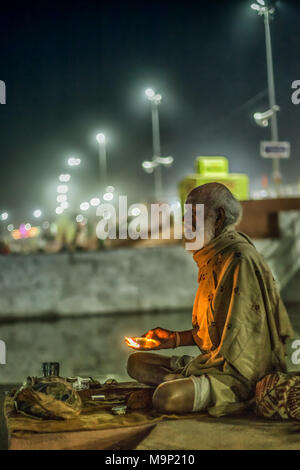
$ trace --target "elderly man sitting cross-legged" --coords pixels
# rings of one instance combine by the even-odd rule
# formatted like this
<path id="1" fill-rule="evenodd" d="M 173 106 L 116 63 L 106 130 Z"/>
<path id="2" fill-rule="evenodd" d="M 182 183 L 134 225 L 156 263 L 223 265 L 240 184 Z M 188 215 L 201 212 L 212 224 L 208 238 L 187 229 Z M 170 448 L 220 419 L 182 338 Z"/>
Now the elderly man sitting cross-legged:
<path id="1" fill-rule="evenodd" d="M 197 226 L 197 204 L 204 204 L 204 246 L 192 254 L 199 268 L 198 281 L 199 285 L 194 304 L 191 330 L 179 332 L 158 328 L 149 331 L 145 336 L 157 340 L 160 344 L 154 349 L 158 350 L 195 345 L 201 351 L 195 357 L 187 356 L 168 356 L 147 352 L 138 352 L 131 355 L 128 361 L 128 374 L 141 383 L 157 386 L 153 396 L 153 405 L 157 411 L 165 413 L 183 413 L 204 410 L 208 410 L 211 415 L 219 416 L 239 411 L 247 407 L 253 398 L 256 382 L 265 375 L 274 371 L 285 371 L 285 360 L 284 343 L 286 338 L 292 335 L 292 330 L 286 310 L 282 302 L 270 269 L 247 236 L 236 231 L 235 227 L 241 218 L 241 205 L 224 185 L 217 183 L 209 183 L 194 189 L 188 196 L 186 203 L 192 206 L 192 223 L 194 230 Z"/>

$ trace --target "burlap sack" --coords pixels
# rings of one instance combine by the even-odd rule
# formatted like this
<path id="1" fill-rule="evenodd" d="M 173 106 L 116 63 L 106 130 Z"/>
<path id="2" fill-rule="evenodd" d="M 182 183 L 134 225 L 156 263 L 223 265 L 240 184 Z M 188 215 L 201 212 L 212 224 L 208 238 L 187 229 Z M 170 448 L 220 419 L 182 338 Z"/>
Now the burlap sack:
<path id="1" fill-rule="evenodd" d="M 28 377 L 26 383 L 14 394 L 14 400 L 17 411 L 25 415 L 39 419 L 67 419 L 72 418 L 80 414 L 82 407 L 82 402 L 78 393 L 73 389 L 71 384 L 59 377 L 44 377 L 40 378 L 32 377 Z"/>

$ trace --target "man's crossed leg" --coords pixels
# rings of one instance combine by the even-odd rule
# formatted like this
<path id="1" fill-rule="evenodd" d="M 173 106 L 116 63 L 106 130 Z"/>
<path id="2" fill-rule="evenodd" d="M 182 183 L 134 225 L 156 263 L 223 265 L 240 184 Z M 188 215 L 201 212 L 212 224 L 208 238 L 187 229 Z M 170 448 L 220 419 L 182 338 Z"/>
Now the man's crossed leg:
<path id="1" fill-rule="evenodd" d="M 157 386 L 153 396 L 153 405 L 156 410 L 161 413 L 185 413 L 202 410 L 206 409 L 210 401 L 210 388 L 209 379 L 205 376 L 194 377 L 196 376 L 185 377 L 177 373 L 172 373 L 172 358 L 159 354 L 138 352 L 131 355 L 128 360 L 127 369 L 129 375 L 140 383 Z"/>

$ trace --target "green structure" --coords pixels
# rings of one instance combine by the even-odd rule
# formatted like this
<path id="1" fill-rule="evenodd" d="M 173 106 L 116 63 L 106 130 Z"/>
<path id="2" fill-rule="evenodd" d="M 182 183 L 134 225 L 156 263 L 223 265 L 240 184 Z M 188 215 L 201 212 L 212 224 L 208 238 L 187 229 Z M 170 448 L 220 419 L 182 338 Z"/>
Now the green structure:
<path id="1" fill-rule="evenodd" d="M 196 187 L 211 182 L 218 182 L 224 184 L 234 195 L 237 199 L 242 201 L 249 199 L 249 180 L 246 174 L 229 173 L 228 159 L 226 157 L 218 156 L 207 156 L 205 157 L 197 157 L 195 161 L 195 173 L 187 176 L 180 182 L 179 187 L 180 197 L 182 205 L 183 205 L 189 192 Z"/>

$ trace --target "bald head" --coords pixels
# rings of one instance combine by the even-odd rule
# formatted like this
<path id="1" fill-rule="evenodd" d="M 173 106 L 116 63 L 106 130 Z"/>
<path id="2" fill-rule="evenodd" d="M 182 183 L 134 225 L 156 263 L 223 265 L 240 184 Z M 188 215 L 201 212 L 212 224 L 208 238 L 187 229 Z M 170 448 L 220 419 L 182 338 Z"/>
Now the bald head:
<path id="1" fill-rule="evenodd" d="M 242 210 L 240 202 L 236 199 L 227 187 L 220 183 L 207 183 L 192 190 L 187 197 L 186 204 L 190 204 L 194 206 L 197 204 L 204 204 L 205 229 L 206 235 L 206 242 L 220 234 L 225 227 L 238 225 L 242 215 Z"/>
<path id="2" fill-rule="evenodd" d="M 223 208 L 225 216 L 225 221 L 224 219 L 225 226 L 238 224 L 242 214 L 242 210 L 240 202 L 237 200 L 226 186 L 220 183 L 207 183 L 192 190 L 188 195 L 186 203 L 189 204 L 204 204 L 205 214 L 205 218 L 210 216 L 220 208 Z"/>

